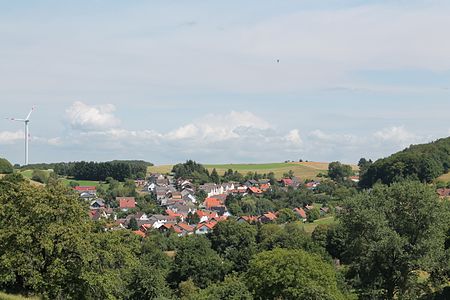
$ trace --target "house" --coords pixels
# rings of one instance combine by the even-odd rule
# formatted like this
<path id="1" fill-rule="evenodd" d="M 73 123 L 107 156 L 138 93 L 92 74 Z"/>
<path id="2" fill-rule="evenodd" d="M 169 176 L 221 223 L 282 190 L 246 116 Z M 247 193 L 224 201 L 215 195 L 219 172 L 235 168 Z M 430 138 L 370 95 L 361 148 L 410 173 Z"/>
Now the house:
<path id="1" fill-rule="evenodd" d="M 123 211 L 127 211 L 127 210 L 135 208 L 136 206 L 135 198 L 133 197 L 116 197 L 116 201 L 120 202 L 119 203 L 119 208 Z"/>
<path id="2" fill-rule="evenodd" d="M 212 231 L 213 227 L 214 228 L 217 223 L 218 222 L 212 221 L 210 222 L 202 223 L 198 224 L 195 230 L 195 234 L 206 234 Z"/>
<path id="3" fill-rule="evenodd" d="M 165 223 L 163 224 L 157 228 L 159 232 L 165 233 L 170 232 L 173 228 L 173 226 L 177 223 Z"/>
<path id="4" fill-rule="evenodd" d="M 172 193 L 171 191 L 171 197 L 172 199 L 181 200 L 182 198 L 182 193 L 177 191 L 173 191 Z"/>
<path id="5" fill-rule="evenodd" d="M 73 188 L 75 189 L 74 190 L 80 193 L 83 192 L 89 192 L 93 194 L 97 193 L 96 192 L 96 187 L 94 186 L 77 186 Z"/>
<path id="6" fill-rule="evenodd" d="M 300 185 L 300 181 L 297 177 L 294 177 L 290 178 L 284 178 L 279 181 L 282 186 L 285 187 L 289 187 L 298 188 Z"/>
<path id="7" fill-rule="evenodd" d="M 261 186 L 259 187 L 261 191 L 265 192 L 269 190 L 270 188 L 270 183 L 264 183 L 259 185 Z"/>
<path id="8" fill-rule="evenodd" d="M 135 230 L 137 231 L 132 231 L 133 233 L 143 238 L 144 238 L 146 237 L 145 233 L 139 230 Z"/>
<path id="9" fill-rule="evenodd" d="M 438 194 L 441 198 L 450 197 L 450 188 L 441 188 L 437 189 L 437 191 Z"/>
<path id="10" fill-rule="evenodd" d="M 211 209 L 212 207 L 223 206 L 223 202 L 220 200 L 216 198 L 206 198 L 203 204 L 207 209 Z"/>
<path id="11" fill-rule="evenodd" d="M 184 236 L 188 235 L 193 234 L 195 229 L 194 227 L 189 225 L 186 223 L 179 223 L 175 225 L 174 224 L 173 228 L 176 233 L 180 236 Z"/>
<path id="12" fill-rule="evenodd" d="M 294 208 L 294 214 L 295 212 L 297 216 L 304 222 L 307 220 L 307 216 L 305 210 L 302 208 Z"/>
<path id="13" fill-rule="evenodd" d="M 327 207 L 321 207 L 320 209 L 320 213 L 321 215 L 325 215 L 329 213 L 330 209 Z"/>
<path id="14" fill-rule="evenodd" d="M 173 224 L 177 223 L 179 218 L 174 216 L 160 215 L 151 215 L 153 216 L 149 216 L 149 222 L 151 222 L 153 223 L 152 227 L 157 229 L 163 225 L 169 223 L 173 223 Z"/>
<path id="15" fill-rule="evenodd" d="M 257 187 L 256 187 L 250 186 L 252 187 L 248 187 L 248 194 L 253 195 L 254 195 L 258 196 L 263 194 L 263 191 Z"/>
<path id="16" fill-rule="evenodd" d="M 90 205 L 90 209 L 97 209 L 104 208 L 105 206 L 104 200 L 100 198 L 97 199 L 92 201 L 91 201 Z"/>
<path id="17" fill-rule="evenodd" d="M 267 212 L 258 218 L 258 221 L 262 223 L 269 223 L 275 221 L 277 219 L 277 215 L 275 213 L 271 212 Z"/>
<path id="18" fill-rule="evenodd" d="M 314 181 L 310 181 L 312 182 L 307 182 L 305 185 L 306 188 L 312 190 L 316 189 L 320 184 L 320 182 Z"/>
<path id="19" fill-rule="evenodd" d="M 241 223 L 244 222 L 251 224 L 257 223 L 258 221 L 258 217 L 256 216 L 242 216 L 237 219 L 237 222 Z"/>
<path id="20" fill-rule="evenodd" d="M 358 183 L 360 180 L 359 176 L 350 176 L 349 179 L 353 182 Z"/>
<path id="21" fill-rule="evenodd" d="M 315 208 L 314 207 L 313 205 L 306 205 L 305 208 L 308 212 L 309 211 Z"/>
<path id="22" fill-rule="evenodd" d="M 211 211 L 201 210 L 197 210 L 196 212 L 199 218 L 200 218 L 200 222 L 206 222 L 215 218 L 218 218 L 219 216 L 217 212 Z"/>
<path id="23" fill-rule="evenodd" d="M 254 187 L 259 186 L 259 181 L 252 179 L 250 179 L 248 180 L 244 183 L 247 187 Z"/>

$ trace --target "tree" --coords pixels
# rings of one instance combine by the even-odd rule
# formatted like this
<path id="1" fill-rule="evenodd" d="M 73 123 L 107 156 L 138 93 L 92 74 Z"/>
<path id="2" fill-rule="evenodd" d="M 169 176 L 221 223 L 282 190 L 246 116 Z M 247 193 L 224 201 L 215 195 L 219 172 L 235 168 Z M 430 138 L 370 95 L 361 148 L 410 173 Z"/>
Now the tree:
<path id="1" fill-rule="evenodd" d="M 326 247 L 327 241 L 327 236 L 329 225 L 319 224 L 314 230 L 312 233 L 312 240 L 318 244 L 323 247 Z"/>
<path id="2" fill-rule="evenodd" d="M 196 224 L 200 222 L 200 219 L 197 213 L 193 212 L 195 213 L 189 212 L 187 217 L 186 220 L 188 224 Z"/>
<path id="3" fill-rule="evenodd" d="M 43 170 L 39 170 L 35 169 L 32 173 L 32 177 L 31 179 L 38 182 L 43 183 L 47 183 L 49 177 L 49 173 Z"/>
<path id="4" fill-rule="evenodd" d="M 174 263 L 174 270 L 172 277 L 175 282 L 187 281 L 190 277 L 198 287 L 204 288 L 209 284 L 217 281 L 223 278 L 224 272 L 224 264 L 218 254 L 211 248 L 211 244 L 209 240 L 202 236 L 188 236 L 181 239 L 177 248 Z"/>
<path id="5" fill-rule="evenodd" d="M 128 228 L 134 231 L 139 230 L 138 224 L 136 219 L 134 217 L 130 219 L 128 226 Z"/>
<path id="6" fill-rule="evenodd" d="M 227 220 L 229 221 L 220 222 L 216 225 L 208 237 L 211 240 L 212 248 L 216 251 L 225 259 L 232 263 L 232 269 L 238 271 L 242 271 L 246 269 L 249 261 L 256 251 L 256 231 L 255 227 L 246 223 L 239 223 L 233 220 Z"/>
<path id="7" fill-rule="evenodd" d="M 142 252 L 139 261 L 139 265 L 136 266 L 132 272 L 132 279 L 128 288 L 130 292 L 129 299 L 157 299 L 166 297 L 169 298 L 172 293 L 167 283 L 166 279 L 169 273 L 171 266 L 171 260 L 159 249 L 156 246 L 152 241 L 146 240 L 143 246 Z"/>
<path id="8" fill-rule="evenodd" d="M 311 223 L 320 218 L 320 212 L 318 208 L 316 207 L 313 208 L 307 212 L 307 221 Z"/>
<path id="9" fill-rule="evenodd" d="M 331 162 L 328 167 L 328 176 L 333 180 L 337 182 L 342 182 L 347 178 L 353 174 L 353 173 L 352 169 L 350 165 L 341 164 L 340 162 Z"/>
<path id="10" fill-rule="evenodd" d="M 367 192 L 346 201 L 346 209 L 340 218 L 339 236 L 344 240 L 340 243 L 341 251 L 341 256 L 344 262 L 350 265 L 349 276 L 361 295 L 369 297 L 382 297 L 388 299 L 392 299 L 408 295 L 417 288 L 417 275 L 416 270 L 420 270 L 435 274 L 442 268 L 442 262 L 449 263 L 445 258 L 445 233 L 448 227 L 449 208 L 440 201 L 432 188 L 417 182 L 408 181 L 393 184 L 389 187 L 378 185 L 371 192 Z"/>
<path id="11" fill-rule="evenodd" d="M 281 224 L 289 222 L 293 222 L 299 219 L 297 218 L 296 214 L 292 211 L 294 210 L 288 208 L 284 208 L 284 209 L 279 210 L 278 214 L 277 223 Z"/>
<path id="12" fill-rule="evenodd" d="M 252 300 L 253 298 L 246 285 L 244 279 L 237 276 L 238 275 L 233 274 L 225 277 L 224 281 L 208 286 L 206 289 L 202 290 L 191 299 L 200 300 Z"/>
<path id="13" fill-rule="evenodd" d="M 24 181 L 16 181 L 14 176 L 0 180 L 0 241 L 0 289 L 6 290 L 11 289 L 23 292 L 34 292 L 53 299 L 59 298 L 65 295 L 79 295 L 84 284 L 81 277 L 83 258 L 87 250 L 84 241 L 89 232 L 87 211 L 76 195 L 72 194 L 68 189 L 59 185 L 53 185 L 37 188 Z"/>
<path id="14" fill-rule="evenodd" d="M 218 184 L 220 183 L 220 178 L 215 168 L 214 168 L 211 173 L 210 177 L 212 182 Z"/>
<path id="15" fill-rule="evenodd" d="M 345 299 L 338 287 L 335 271 L 332 266 L 322 260 L 320 256 L 308 253 L 302 250 L 274 249 L 276 250 L 266 251 L 258 254 L 251 260 L 248 272 L 246 277 L 248 286 L 256 299 Z"/>
<path id="16" fill-rule="evenodd" d="M 0 174 L 9 174 L 13 173 L 13 167 L 9 161 L 3 158 L 0 158 Z"/>

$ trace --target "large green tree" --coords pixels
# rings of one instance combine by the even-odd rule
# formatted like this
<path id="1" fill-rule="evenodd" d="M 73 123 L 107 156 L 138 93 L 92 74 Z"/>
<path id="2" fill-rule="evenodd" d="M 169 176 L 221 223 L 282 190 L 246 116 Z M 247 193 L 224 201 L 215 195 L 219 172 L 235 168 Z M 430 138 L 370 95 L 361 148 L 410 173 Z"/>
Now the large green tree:
<path id="1" fill-rule="evenodd" d="M 323 261 L 320 256 L 308 253 L 302 250 L 275 249 L 275 250 L 263 252 L 255 256 L 250 263 L 249 269 L 246 277 L 249 288 L 256 299 L 314 299 L 320 300 L 327 299 L 345 299 L 338 287 L 335 271 L 331 265 Z"/>
<path id="2" fill-rule="evenodd" d="M 83 257 L 88 248 L 84 238 L 89 235 L 89 222 L 85 207 L 76 195 L 70 193 L 68 189 L 58 185 L 50 185 L 46 187 L 34 187 L 17 176 L 10 176 L 0 181 L 0 288 L 32 293 L 38 293 L 46 297 L 55 299 L 64 295 L 74 295 L 79 294 L 84 285 L 82 278 Z"/>
<path id="3" fill-rule="evenodd" d="M 350 165 L 346 165 L 337 161 L 335 162 L 331 162 L 328 167 L 328 176 L 333 180 L 337 182 L 342 182 L 347 178 L 353 174 L 353 173 L 352 169 Z"/>
<path id="4" fill-rule="evenodd" d="M 434 274 L 446 264 L 445 255 L 445 236 L 449 217 L 448 208 L 438 198 L 434 190 L 430 187 L 417 182 L 394 183 L 391 187 L 383 186 L 376 186 L 372 191 L 361 194 L 347 201 L 345 212 L 340 218 L 340 226 L 334 235 L 335 244 L 340 251 L 340 256 L 346 264 L 350 264 L 349 278 L 362 296 L 391 299 L 401 296 L 411 295 L 417 287 L 417 271 L 422 270 Z"/>
<path id="5" fill-rule="evenodd" d="M 233 220 L 228 220 L 230 221 L 219 222 L 215 227 L 209 237 L 211 241 L 213 249 L 217 251 L 224 259 L 229 260 L 232 264 L 232 268 L 237 271 L 242 271 L 246 269 L 249 261 L 256 251 L 256 228 L 253 226 L 245 222 L 239 223 Z"/>
<path id="6" fill-rule="evenodd" d="M 225 266 L 222 259 L 220 257 L 211 247 L 210 241 L 206 238 L 202 236 L 188 236 L 183 238 L 178 242 L 174 264 L 174 270 L 171 277 L 173 282 L 180 282 L 185 281 L 191 278 L 197 286 L 204 288 L 209 284 L 222 279 L 225 271 Z"/>

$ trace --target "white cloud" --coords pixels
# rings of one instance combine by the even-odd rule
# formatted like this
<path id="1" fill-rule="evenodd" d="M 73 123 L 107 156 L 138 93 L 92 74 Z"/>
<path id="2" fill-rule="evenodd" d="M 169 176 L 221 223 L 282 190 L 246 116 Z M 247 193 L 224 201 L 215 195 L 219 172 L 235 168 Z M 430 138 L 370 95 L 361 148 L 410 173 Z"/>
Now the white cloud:
<path id="1" fill-rule="evenodd" d="M 387 141 L 403 143 L 408 142 L 412 143 L 413 142 L 417 139 L 416 135 L 408 131 L 402 126 L 394 126 L 392 127 L 383 129 L 374 133 L 374 136 L 379 139 L 383 141 Z"/>
<path id="2" fill-rule="evenodd" d="M 120 124 L 120 120 L 116 118 L 113 114 L 115 110 L 115 106 L 111 104 L 101 105 L 97 105 L 91 106 L 79 101 L 75 101 L 66 111 L 66 115 L 70 124 L 73 129 L 87 130 L 91 130 L 113 128 Z"/>
<path id="3" fill-rule="evenodd" d="M 18 131 L 13 132 L 11 131 L 4 131 L 0 132 L 0 144 L 12 144 L 20 140 L 23 140 L 24 138 L 24 132 L 20 130 Z"/>
<path id="4" fill-rule="evenodd" d="M 198 135 L 199 129 L 193 124 L 187 124 L 187 125 L 179 127 L 179 128 L 168 133 L 167 136 L 170 139 L 175 139 L 173 140 L 192 138 Z"/>
<path id="5" fill-rule="evenodd" d="M 302 140 L 300 136 L 299 130 L 297 129 L 293 129 L 292 131 L 291 129 L 285 137 L 285 139 L 293 144 L 299 145 L 302 144 Z"/>

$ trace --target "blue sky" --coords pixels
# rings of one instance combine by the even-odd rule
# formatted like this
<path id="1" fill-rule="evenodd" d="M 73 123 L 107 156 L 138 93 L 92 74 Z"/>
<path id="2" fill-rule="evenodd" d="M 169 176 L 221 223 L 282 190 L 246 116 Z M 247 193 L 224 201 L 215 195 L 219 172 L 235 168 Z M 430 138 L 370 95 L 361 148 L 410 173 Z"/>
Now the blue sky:
<path id="1" fill-rule="evenodd" d="M 355 162 L 362 156 L 374 159 L 385 156 L 413 143 L 427 142 L 450 134 L 450 39 L 450 4 L 445 1 L 117 1 L 0 1 L 0 100 L 4 117 L 24 117 L 32 105 L 37 106 L 31 122 L 30 162 L 81 160 L 142 159 L 158 163 L 174 163 L 190 158 L 207 163 L 244 162 L 270 162 L 299 159 Z M 2 120 L 0 124 L 0 155 L 16 163 L 23 163 L 23 129 L 19 123 Z"/>

